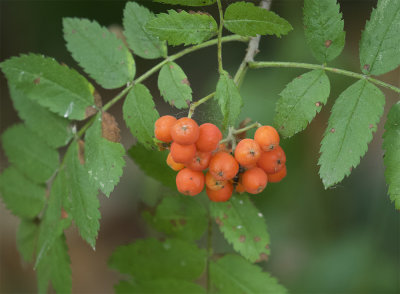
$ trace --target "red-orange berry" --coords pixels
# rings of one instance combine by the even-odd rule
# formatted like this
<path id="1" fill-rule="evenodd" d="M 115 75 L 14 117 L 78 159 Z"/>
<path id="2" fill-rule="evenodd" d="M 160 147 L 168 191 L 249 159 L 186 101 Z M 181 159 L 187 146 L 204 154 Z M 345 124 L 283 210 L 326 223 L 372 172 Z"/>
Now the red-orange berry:
<path id="1" fill-rule="evenodd" d="M 268 151 L 272 150 L 278 146 L 279 144 L 280 138 L 278 133 L 274 127 L 270 126 L 262 126 L 256 130 L 254 137 L 255 141 L 257 142 L 263 151 Z"/>
<path id="2" fill-rule="evenodd" d="M 234 178 L 238 172 L 239 170 L 239 165 L 233 156 L 225 152 L 217 152 L 211 159 L 209 165 L 209 171 L 214 178 L 218 180 L 229 180 Z"/>
<path id="3" fill-rule="evenodd" d="M 177 171 L 181 170 L 182 169 L 185 167 L 184 164 L 175 162 L 172 157 L 171 154 L 172 153 L 169 153 L 167 158 L 166 161 L 169 167 L 174 170 Z"/>
<path id="4" fill-rule="evenodd" d="M 235 158 L 238 162 L 240 164 L 243 166 L 250 166 L 255 165 L 259 158 L 261 154 L 261 149 L 256 141 L 252 139 L 242 139 L 237 145 L 235 151 Z"/>
<path id="5" fill-rule="evenodd" d="M 238 183 L 237 181 L 235 188 L 235 191 L 240 194 L 246 191 L 245 190 L 245 189 L 242 182 L 242 174 L 240 174 L 239 177 Z"/>
<path id="6" fill-rule="evenodd" d="M 199 126 L 199 137 L 197 141 L 196 142 L 196 146 L 199 151 L 208 152 L 215 150 L 218 146 L 219 141 L 222 139 L 222 134 L 218 127 L 213 124 L 210 123 L 206 123 Z"/>
<path id="7" fill-rule="evenodd" d="M 212 155 L 211 152 L 201 152 L 197 151 L 195 155 L 191 161 L 185 165 L 187 166 L 187 167 L 193 170 L 200 171 L 207 169 L 208 166 Z"/>
<path id="8" fill-rule="evenodd" d="M 191 161 L 195 155 L 196 153 L 196 148 L 194 144 L 188 145 L 182 145 L 175 142 L 171 143 L 170 152 L 173 160 L 177 163 L 187 163 Z"/>
<path id="9" fill-rule="evenodd" d="M 248 170 L 243 173 L 242 178 L 242 183 L 246 191 L 247 192 L 251 194 L 257 194 L 263 191 L 265 188 L 268 182 L 268 178 L 266 173 L 260 168 L 256 167 L 253 168 Z"/>
<path id="10" fill-rule="evenodd" d="M 272 174 L 267 174 L 269 182 L 274 183 L 280 182 L 283 178 L 285 178 L 287 174 L 287 169 L 285 165 L 281 170 L 276 173 Z"/>
<path id="11" fill-rule="evenodd" d="M 172 126 L 171 130 L 171 134 L 173 141 L 179 144 L 183 145 L 187 145 L 194 144 L 197 140 L 199 137 L 199 127 L 197 123 L 192 119 L 187 117 L 185 117 L 176 121 L 174 125 Z"/>
<path id="12" fill-rule="evenodd" d="M 257 166 L 264 170 L 267 174 L 271 174 L 276 173 L 282 169 L 285 165 L 286 161 L 286 157 L 284 152 L 282 148 L 278 145 L 275 149 L 267 152 L 263 152 L 260 157 L 257 163 Z"/>
<path id="13" fill-rule="evenodd" d="M 177 119 L 175 117 L 168 115 L 167 115 L 160 117 L 155 123 L 155 130 L 154 128 L 155 137 L 159 140 L 168 143 L 172 141 L 171 130 L 172 126 L 176 123 Z"/>
<path id="14" fill-rule="evenodd" d="M 178 191 L 183 194 L 193 196 L 198 194 L 203 190 L 204 186 L 204 175 L 202 172 L 198 171 L 194 171 L 188 168 L 185 168 L 178 172 L 178 173 L 176 177 L 176 183 Z"/>
<path id="15" fill-rule="evenodd" d="M 217 191 L 209 189 L 210 188 L 206 187 L 206 192 L 210 200 L 216 202 L 224 202 L 230 199 L 232 195 L 233 191 L 233 187 L 232 183 L 228 182 L 227 182 L 225 186 Z"/>
<path id="16" fill-rule="evenodd" d="M 205 183 L 208 189 L 215 191 L 217 191 L 221 189 L 226 185 L 227 181 L 225 180 L 218 180 L 213 177 L 210 172 L 207 172 L 205 176 Z"/>

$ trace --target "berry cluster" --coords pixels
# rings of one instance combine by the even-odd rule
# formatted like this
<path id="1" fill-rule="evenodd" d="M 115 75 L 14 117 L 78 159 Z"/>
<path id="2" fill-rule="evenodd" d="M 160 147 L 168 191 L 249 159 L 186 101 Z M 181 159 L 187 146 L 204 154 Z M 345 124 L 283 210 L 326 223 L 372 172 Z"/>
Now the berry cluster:
<path id="1" fill-rule="evenodd" d="M 176 185 L 179 192 L 191 196 L 198 195 L 206 185 L 206 192 L 210 200 L 219 202 L 229 200 L 234 190 L 239 193 L 246 192 L 253 194 L 257 194 L 264 190 L 268 182 L 280 182 L 286 175 L 286 157 L 284 151 L 279 145 L 279 136 L 276 130 L 270 126 L 261 126 L 256 130 L 254 139 L 242 139 L 236 146 L 234 153 L 222 139 L 222 134 L 218 127 L 210 123 L 205 123 L 199 126 L 193 119 L 186 117 L 178 119 L 168 114 L 159 118 L 155 124 L 155 137 L 162 142 L 170 144 L 167 163 L 173 170 L 178 171 L 176 178 Z M 207 174 L 202 173 L 208 168 Z"/>

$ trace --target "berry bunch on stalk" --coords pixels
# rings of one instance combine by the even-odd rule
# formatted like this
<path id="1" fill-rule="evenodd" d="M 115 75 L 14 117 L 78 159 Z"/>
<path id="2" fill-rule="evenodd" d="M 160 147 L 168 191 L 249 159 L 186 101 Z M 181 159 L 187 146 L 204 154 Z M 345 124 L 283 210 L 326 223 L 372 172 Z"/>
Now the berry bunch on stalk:
<path id="1" fill-rule="evenodd" d="M 248 126 L 237 130 L 231 128 L 226 138 L 222 139 L 222 134 L 218 127 L 210 123 L 205 123 L 199 126 L 192 118 L 185 117 L 180 119 L 166 115 L 159 118 L 155 124 L 155 138 L 167 144 L 170 151 L 166 160 L 168 165 L 174 170 L 178 172 L 176 178 L 176 185 L 179 192 L 186 195 L 194 196 L 200 193 L 206 185 L 206 193 L 211 201 L 221 202 L 229 200 L 235 190 L 238 194 L 245 192 L 252 194 L 257 194 L 263 191 L 269 182 L 279 182 L 287 175 L 285 153 L 279 145 L 280 138 L 278 132 L 271 126 L 263 126 L 257 123 Z M 246 138 L 242 139 L 244 133 L 253 127 L 257 127 L 254 139 Z"/>

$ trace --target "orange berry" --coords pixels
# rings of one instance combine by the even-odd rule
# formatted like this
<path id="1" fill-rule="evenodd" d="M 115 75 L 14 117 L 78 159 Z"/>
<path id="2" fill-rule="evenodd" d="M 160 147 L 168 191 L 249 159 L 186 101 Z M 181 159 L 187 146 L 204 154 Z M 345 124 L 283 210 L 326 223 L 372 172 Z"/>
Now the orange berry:
<path id="1" fill-rule="evenodd" d="M 233 156 L 227 153 L 223 152 L 217 152 L 211 159 L 209 165 L 209 171 L 214 178 L 218 180 L 229 180 L 234 178 L 238 172 L 239 170 L 239 165 Z"/>
<path id="2" fill-rule="evenodd" d="M 193 170 L 200 171 L 207 169 L 212 155 L 211 152 L 201 152 L 197 151 L 195 155 L 191 161 L 185 165 L 187 166 L 187 167 Z"/>
<path id="3" fill-rule="evenodd" d="M 275 128 L 271 126 L 262 126 L 256 130 L 254 137 L 255 140 L 259 145 L 263 151 L 268 151 L 272 150 L 278 146 L 280 140 L 279 135 Z"/>
<path id="4" fill-rule="evenodd" d="M 187 145 L 194 144 L 197 140 L 199 137 L 199 126 L 193 119 L 185 117 L 176 121 L 174 125 L 172 126 L 171 130 L 171 134 L 173 141 L 179 144 L 183 145 Z"/>
<path id="5" fill-rule="evenodd" d="M 245 190 L 245 189 L 242 182 L 242 174 L 240 174 L 239 177 L 238 182 L 237 182 L 235 187 L 235 191 L 240 194 L 246 191 Z"/>
<path id="6" fill-rule="evenodd" d="M 193 196 L 198 194 L 203 190 L 204 186 L 204 174 L 200 171 L 194 171 L 188 168 L 185 168 L 178 172 L 178 173 L 176 177 L 176 183 L 178 191 L 183 194 Z"/>
<path id="7" fill-rule="evenodd" d="M 217 191 L 209 189 L 210 188 L 206 187 L 206 192 L 210 200 L 216 202 L 224 202 L 230 199 L 232 195 L 233 191 L 233 187 L 232 183 L 228 182 L 227 182 L 225 186 Z"/>
<path id="8" fill-rule="evenodd" d="M 267 174 L 271 174 L 276 173 L 282 169 L 285 165 L 286 161 L 286 157 L 284 152 L 282 148 L 278 145 L 275 149 L 268 152 L 263 152 L 260 157 L 257 163 L 257 166 L 263 169 Z"/>
<path id="9" fill-rule="evenodd" d="M 258 144 L 255 140 L 251 139 L 242 139 L 237 145 L 235 151 L 235 158 L 238 162 L 240 164 L 244 166 L 251 166 L 255 165 L 259 158 L 262 152 Z"/>
<path id="10" fill-rule="evenodd" d="M 166 143 L 168 143 L 172 141 L 171 130 L 172 126 L 174 125 L 177 120 L 175 117 L 169 115 L 165 115 L 156 120 L 154 132 L 157 139 Z"/>
<path id="11" fill-rule="evenodd" d="M 227 181 L 225 180 L 217 180 L 212 176 L 210 172 L 207 172 L 205 176 L 205 183 L 207 188 L 214 191 L 217 191 L 223 188 L 227 183 Z"/>
<path id="12" fill-rule="evenodd" d="M 199 137 L 196 143 L 196 146 L 199 151 L 208 152 L 214 151 L 218 146 L 219 140 L 220 142 L 222 138 L 222 134 L 218 127 L 213 124 L 209 123 L 206 123 L 199 126 Z"/>
<path id="13" fill-rule="evenodd" d="M 184 168 L 185 167 L 184 164 L 175 162 L 172 157 L 171 153 L 169 153 L 167 158 L 166 161 L 170 168 L 176 171 L 178 171 Z"/>
<path id="14" fill-rule="evenodd" d="M 257 194 L 263 191 L 265 188 L 268 182 L 268 178 L 266 173 L 260 168 L 256 167 L 253 168 L 248 170 L 243 173 L 242 178 L 242 183 L 246 191 L 247 192 L 251 194 Z"/>
<path id="15" fill-rule="evenodd" d="M 194 144 L 188 145 L 182 145 L 175 142 L 171 143 L 170 152 L 173 160 L 177 163 L 187 163 L 191 161 L 195 155 L 196 153 L 196 148 Z"/>
<path id="16" fill-rule="evenodd" d="M 285 178 L 287 174 L 287 169 L 285 165 L 281 170 L 276 173 L 272 174 L 267 174 L 269 182 L 274 183 L 280 182 L 283 178 Z"/>

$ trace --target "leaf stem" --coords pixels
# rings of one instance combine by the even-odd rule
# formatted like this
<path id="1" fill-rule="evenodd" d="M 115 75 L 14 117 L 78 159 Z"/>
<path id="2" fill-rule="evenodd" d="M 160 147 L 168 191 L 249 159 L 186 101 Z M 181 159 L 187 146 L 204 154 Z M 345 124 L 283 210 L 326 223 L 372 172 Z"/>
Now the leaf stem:
<path id="1" fill-rule="evenodd" d="M 194 113 L 194 112 L 196 108 L 197 107 L 202 104 L 214 97 L 215 93 L 216 92 L 213 92 L 208 95 L 204 97 L 193 103 L 191 103 L 189 110 L 188 117 L 191 118 Z"/>
<path id="2" fill-rule="evenodd" d="M 233 128 L 230 129 L 228 134 L 227 137 L 220 141 L 219 144 L 220 144 L 231 141 L 233 142 L 234 138 L 235 140 L 234 136 L 240 133 L 245 132 L 253 128 L 257 127 L 257 128 L 262 126 L 260 123 L 256 122 L 253 123 L 243 128 L 237 129 L 236 130 Z"/>
<path id="3" fill-rule="evenodd" d="M 219 21 L 218 40 L 218 46 L 217 51 L 218 49 L 218 62 L 219 72 L 221 75 L 223 71 L 222 56 L 222 33 L 224 21 L 223 16 L 223 11 L 221 3 L 221 0 L 217 0 L 217 2 L 219 13 L 220 23 Z"/>
<path id="4" fill-rule="evenodd" d="M 274 67 L 275 68 L 292 68 L 315 69 L 320 69 L 342 75 L 352 77 L 358 79 L 365 79 L 375 84 L 380 86 L 391 90 L 397 93 L 400 93 L 400 88 L 376 79 L 369 76 L 337 68 L 327 67 L 323 65 L 315 64 L 304 63 L 290 62 L 280 62 L 271 61 L 267 62 L 249 62 L 249 67 L 253 69 Z"/>

